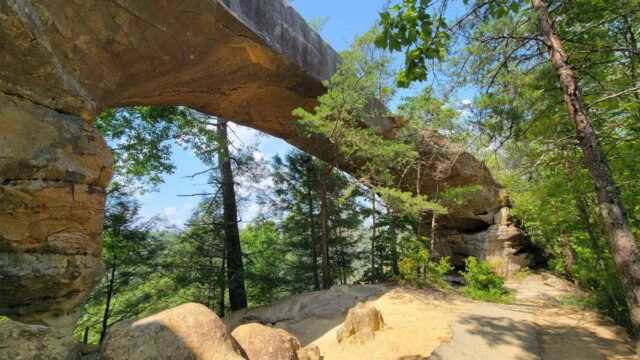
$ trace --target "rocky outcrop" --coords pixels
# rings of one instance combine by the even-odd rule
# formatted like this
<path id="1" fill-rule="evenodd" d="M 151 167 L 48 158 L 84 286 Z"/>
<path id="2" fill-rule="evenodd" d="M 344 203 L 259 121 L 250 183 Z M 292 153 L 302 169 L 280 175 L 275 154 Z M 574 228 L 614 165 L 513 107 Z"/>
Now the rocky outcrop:
<path id="1" fill-rule="evenodd" d="M 25 360 L 37 359 L 46 360 L 80 360 L 84 353 L 84 345 L 72 338 L 61 333 L 55 329 L 40 325 L 29 325 L 14 321 L 0 322 L 0 359 Z"/>
<path id="2" fill-rule="evenodd" d="M 515 272 L 524 267 L 533 266 L 543 260 L 540 252 L 525 235 L 514 219 L 510 214 L 510 208 L 504 207 L 495 214 L 491 225 L 484 229 L 477 231 L 466 231 L 453 228 L 438 229 L 436 244 L 438 256 L 449 256 L 453 266 L 463 266 L 465 257 L 472 256 L 490 262 L 495 270 L 504 275 Z"/>
<path id="3" fill-rule="evenodd" d="M 347 341 L 359 344 L 367 342 L 375 339 L 374 332 L 381 330 L 384 326 L 384 321 L 382 315 L 378 309 L 370 303 L 358 303 L 354 308 L 350 309 L 342 326 L 337 333 L 337 338 L 338 344 Z"/>
<path id="4" fill-rule="evenodd" d="M 309 345 L 297 351 L 298 360 L 322 360 L 323 358 L 320 351 L 319 347 L 315 345 Z"/>
<path id="5" fill-rule="evenodd" d="M 282 329 L 273 328 L 257 323 L 251 323 L 237 327 L 231 334 L 246 353 L 247 359 L 252 360 L 298 360 L 298 351 L 301 350 L 301 343 L 295 336 Z"/>
<path id="6" fill-rule="evenodd" d="M 232 359 L 246 359 L 244 352 L 228 331 L 226 327 L 222 322 L 213 312 L 203 305 L 192 303 L 187 303 L 136 321 L 125 321 L 114 324 L 108 331 L 102 349 L 101 359 L 105 360 L 154 359 L 233 360 Z"/>
<path id="7" fill-rule="evenodd" d="M 89 295 L 102 276 L 103 266 L 100 258 L 102 243 L 101 238 L 105 196 L 104 190 L 110 180 L 112 159 L 104 140 L 91 126 L 77 116 L 60 113 L 17 97 L 0 95 L 0 288 L 0 313 L 22 322 L 54 326 L 69 334 L 79 314 L 78 307 Z"/>
<path id="8" fill-rule="evenodd" d="M 236 311 L 222 319 L 231 330 L 243 324 L 252 323 L 259 323 L 283 329 L 297 336 L 297 330 L 305 327 L 305 322 L 311 319 L 329 319 L 339 315 L 345 315 L 347 311 L 359 303 L 376 297 L 390 289 L 389 285 L 381 284 L 375 285 L 335 285 L 328 290 L 316 291 L 287 297 L 267 306 L 249 308 Z M 305 339 L 300 339 L 305 343 Z"/>
<path id="9" fill-rule="evenodd" d="M 208 114 L 217 115 L 281 138 L 294 146 L 321 157 L 327 157 L 327 140 L 317 136 L 309 138 L 300 132 L 291 113 L 297 107 L 312 109 L 325 89 L 322 82 L 330 77 L 340 60 L 338 54 L 307 25 L 304 19 L 282 0 L 235 1 L 225 0 L 143 1 L 125 0 L 103 1 L 7 0 L 0 2 L 0 246 L 0 286 L 0 313 L 28 322 L 50 324 L 69 330 L 73 325 L 79 305 L 99 279 L 102 271 L 99 259 L 101 246 L 100 234 L 104 203 L 104 189 L 111 175 L 111 159 L 104 141 L 91 126 L 91 121 L 101 110 L 113 107 L 143 105 L 185 105 Z M 423 171 L 440 174 L 436 180 L 426 182 L 420 193 L 430 193 L 438 184 L 463 185 L 480 185 L 483 189 L 440 221 L 443 227 L 468 232 L 494 225 L 494 215 L 506 204 L 501 189 L 482 162 L 441 138 L 421 148 L 422 155 L 450 164 L 446 173 L 439 173 L 437 164 L 431 164 Z M 389 137 L 402 124 L 398 119 L 382 118 L 371 124 Z M 357 165 L 343 161 L 340 166 L 351 171 Z M 409 189 L 416 188 L 409 180 L 404 186 Z"/>

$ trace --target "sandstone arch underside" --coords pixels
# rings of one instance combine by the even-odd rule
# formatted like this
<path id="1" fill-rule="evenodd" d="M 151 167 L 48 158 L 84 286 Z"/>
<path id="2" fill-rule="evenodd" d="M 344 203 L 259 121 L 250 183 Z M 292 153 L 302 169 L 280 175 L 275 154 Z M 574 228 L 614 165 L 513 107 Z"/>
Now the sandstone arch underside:
<path id="1" fill-rule="evenodd" d="M 318 96 L 325 91 L 321 81 L 330 77 L 339 61 L 339 55 L 310 28 L 299 14 L 280 0 L 143 0 L 7 0 L 0 2 L 0 287 L 0 314 L 28 323 L 45 323 L 68 330 L 75 324 L 79 306 L 102 277 L 101 236 L 106 188 L 111 178 L 112 160 L 107 145 L 91 124 L 93 118 L 105 108 L 139 105 L 182 105 L 272 134 L 301 149 L 321 157 L 326 144 L 321 138 L 309 140 L 293 128 L 291 111 L 298 107 L 312 108 Z M 526 243 L 519 231 L 509 224 L 503 192 L 484 165 L 468 153 L 456 154 L 451 174 L 442 181 L 454 185 L 479 184 L 485 189 L 444 218 L 441 234 L 451 245 L 446 251 L 454 255 L 505 256 L 515 260 Z M 384 130 L 398 126 L 388 119 L 378 124 Z M 434 147 L 424 151 L 438 151 L 447 158 L 446 147 Z M 426 184 L 423 192 L 429 192 L 434 184 Z"/>

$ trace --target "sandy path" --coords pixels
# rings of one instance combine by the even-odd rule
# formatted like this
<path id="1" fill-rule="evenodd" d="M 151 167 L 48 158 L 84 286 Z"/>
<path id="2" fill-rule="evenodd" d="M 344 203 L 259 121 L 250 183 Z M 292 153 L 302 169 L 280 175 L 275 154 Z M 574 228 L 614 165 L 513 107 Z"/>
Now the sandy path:
<path id="1" fill-rule="evenodd" d="M 381 311 L 386 325 L 383 330 L 375 333 L 375 340 L 364 344 L 350 344 L 346 343 L 338 344 L 336 340 L 336 333 L 341 324 L 333 328 L 311 343 L 318 346 L 325 360 L 342 359 L 365 359 L 369 360 L 384 359 L 424 359 L 443 343 L 449 340 L 451 336 L 451 324 L 457 319 L 465 314 L 475 303 L 451 293 L 446 293 L 429 290 L 422 290 L 403 287 L 397 287 L 371 302 Z"/>
<path id="2" fill-rule="evenodd" d="M 630 358 L 634 354 L 631 341 L 624 331 L 596 314 L 567 306 L 561 306 L 558 301 L 560 297 L 575 291 L 569 283 L 554 276 L 534 274 L 518 283 L 510 284 L 516 292 L 516 302 L 512 305 L 506 305 L 483 303 L 471 308 L 467 314 L 452 325 L 453 335 L 451 342 L 438 348 L 430 358 L 434 360 L 453 360 L 514 359 L 519 360 L 540 359 L 549 360 L 580 359 L 593 360 Z"/>
<path id="3" fill-rule="evenodd" d="M 286 329 L 298 337 L 304 345 L 313 344 L 318 346 L 325 360 L 374 360 L 379 359 L 416 360 L 429 358 L 433 360 L 517 360 L 630 359 L 633 354 L 632 342 L 624 331 L 596 314 L 572 307 L 560 305 L 558 299 L 575 291 L 572 284 L 549 274 L 534 274 L 521 281 L 508 283 L 516 292 L 516 304 L 508 305 L 476 302 L 449 291 L 423 290 L 389 284 L 336 286 L 331 289 L 292 296 L 281 300 L 269 306 L 243 310 L 223 319 L 230 328 L 246 322 L 258 322 Z M 370 301 L 382 312 L 386 325 L 383 330 L 375 333 L 375 340 L 363 344 L 337 343 L 336 333 L 344 320 L 348 309 L 363 301 Z"/>

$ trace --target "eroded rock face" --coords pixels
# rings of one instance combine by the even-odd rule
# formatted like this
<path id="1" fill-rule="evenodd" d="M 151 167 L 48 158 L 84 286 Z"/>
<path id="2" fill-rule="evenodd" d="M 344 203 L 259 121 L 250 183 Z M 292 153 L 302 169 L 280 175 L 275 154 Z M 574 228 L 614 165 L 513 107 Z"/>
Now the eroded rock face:
<path id="1" fill-rule="evenodd" d="M 25 360 L 39 359 L 44 360 L 80 360 L 83 354 L 83 345 L 74 339 L 61 333 L 55 329 L 40 325 L 29 325 L 14 321 L 5 321 L 0 324 L 0 359 Z"/>
<path id="2" fill-rule="evenodd" d="M 282 329 L 273 328 L 257 323 L 252 323 L 239 326 L 230 333 L 246 353 L 247 359 L 252 360 L 298 360 L 298 351 L 301 350 L 301 343 L 295 336 Z"/>
<path id="3" fill-rule="evenodd" d="M 495 270 L 503 274 L 516 272 L 522 268 L 534 265 L 541 261 L 539 250 L 533 246 L 520 227 L 514 223 L 515 219 L 510 214 L 510 208 L 504 206 L 495 214 L 491 225 L 485 229 L 477 231 L 466 232 L 456 229 L 446 228 L 438 230 L 437 239 L 437 251 L 439 256 L 449 256 L 453 266 L 463 266 L 465 257 L 472 256 L 488 261 L 493 264 Z"/>
<path id="4" fill-rule="evenodd" d="M 337 341 L 340 343 L 347 341 L 359 344 L 376 339 L 375 338 L 374 332 L 381 330 L 384 326 L 384 321 L 382 315 L 378 309 L 368 302 L 365 303 L 358 303 L 354 308 L 350 309 L 342 326 L 337 333 Z"/>
<path id="5" fill-rule="evenodd" d="M 325 89 L 322 82 L 331 76 L 340 60 L 338 54 L 290 7 L 281 0 L 236 1 L 232 0 L 201 0 L 163 1 L 161 6 L 152 1 L 122 0 L 113 1 L 8 0 L 0 2 L 0 199 L 0 289 L 0 313 L 28 322 L 52 324 L 70 330 L 77 315 L 77 307 L 100 279 L 101 230 L 104 208 L 104 190 L 110 178 L 112 161 L 104 142 L 89 123 L 102 109 L 121 106 L 152 105 L 184 105 L 209 114 L 220 116 L 278 137 L 299 148 L 322 158 L 327 156 L 327 139 L 317 136 L 309 138 L 300 132 L 291 113 L 296 108 L 312 109 Z M 439 160 L 424 171 L 439 174 L 438 179 L 425 182 L 421 193 L 430 193 L 441 184 L 456 186 L 479 184 L 483 189 L 440 221 L 443 227 L 467 234 L 494 225 L 494 216 L 507 203 L 501 189 L 482 162 L 441 138 L 425 145 L 421 151 L 424 157 Z M 401 123 L 398 119 L 382 118 L 370 123 L 386 136 L 392 136 Z M 354 170 L 358 165 L 344 160 L 339 165 L 346 171 Z M 438 163 L 452 164 L 444 174 L 438 171 Z M 416 189 L 409 177 L 403 188 Z M 502 235 L 497 235 L 498 241 L 506 241 Z"/>
<path id="6" fill-rule="evenodd" d="M 0 313 L 22 322 L 54 326 L 69 334 L 77 319 L 79 306 L 89 295 L 102 276 L 103 266 L 100 258 L 102 243 L 101 238 L 105 196 L 104 190 L 111 177 L 112 158 L 104 140 L 91 126 L 77 116 L 59 113 L 20 98 L 0 94 L 0 288 Z"/>
<path id="7" fill-rule="evenodd" d="M 228 331 L 226 327 L 216 315 L 204 305 L 192 303 L 187 303 L 136 321 L 124 321 L 114 324 L 108 331 L 102 349 L 102 360 L 161 359 L 226 360 L 245 359 L 244 352 Z"/>

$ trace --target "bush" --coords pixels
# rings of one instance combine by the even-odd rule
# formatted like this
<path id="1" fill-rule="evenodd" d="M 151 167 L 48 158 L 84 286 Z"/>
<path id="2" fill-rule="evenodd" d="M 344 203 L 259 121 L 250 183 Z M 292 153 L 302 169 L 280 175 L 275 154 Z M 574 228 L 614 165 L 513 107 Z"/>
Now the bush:
<path id="1" fill-rule="evenodd" d="M 484 261 L 480 262 L 474 257 L 468 257 L 465 261 L 466 271 L 460 273 L 465 280 L 466 284 L 463 290 L 465 294 L 473 299 L 483 301 L 503 303 L 512 303 L 515 299 L 510 289 L 504 286 L 505 277 L 496 275 L 492 272 L 491 265 Z"/>
<path id="2" fill-rule="evenodd" d="M 445 257 L 435 261 L 431 260 L 429 251 L 423 248 L 418 251 L 404 257 L 399 262 L 399 267 L 401 280 L 414 285 L 421 286 L 430 284 L 434 284 L 440 286 L 446 286 L 447 284 L 443 277 L 454 268 L 449 264 L 449 257 Z"/>

